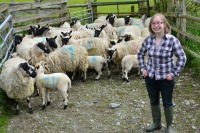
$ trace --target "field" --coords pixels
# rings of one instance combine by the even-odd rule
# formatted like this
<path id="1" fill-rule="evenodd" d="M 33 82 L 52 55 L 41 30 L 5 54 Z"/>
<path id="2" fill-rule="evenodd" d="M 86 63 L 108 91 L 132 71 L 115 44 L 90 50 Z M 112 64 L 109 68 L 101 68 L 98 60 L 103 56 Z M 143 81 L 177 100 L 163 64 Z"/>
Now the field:
<path id="1" fill-rule="evenodd" d="M 116 66 L 112 66 L 112 74 L 111 78 L 107 78 L 105 72 L 99 81 L 94 80 L 95 74 L 93 71 L 88 71 L 87 82 L 81 82 L 77 77 L 72 83 L 72 88 L 69 93 L 69 106 L 67 110 L 63 110 L 62 98 L 59 92 L 52 92 L 51 94 L 52 104 L 43 111 L 41 109 L 41 96 L 31 98 L 34 111 L 34 114 L 27 114 L 27 105 L 25 101 L 20 102 L 20 108 L 21 112 L 18 116 L 14 115 L 15 110 L 13 101 L 7 98 L 5 93 L 0 90 L 0 133 L 38 133 L 42 132 L 77 133 L 144 133 L 144 127 L 151 123 L 151 113 L 150 113 L 148 97 L 145 88 L 144 79 L 140 78 L 136 75 L 136 71 L 132 71 L 129 76 L 130 80 L 130 85 L 122 81 L 121 76 L 121 70 L 117 70 Z M 178 133 L 196 133 L 200 132 L 200 116 L 199 79 L 199 73 L 196 73 L 195 69 L 200 69 L 198 66 L 200 62 L 194 62 L 194 58 L 190 56 L 187 56 L 188 60 L 187 66 L 176 80 L 176 84 L 174 92 L 174 101 L 175 105 L 174 110 L 174 126 L 177 132 Z M 200 48 L 198 43 L 187 39 L 183 46 L 189 47 L 199 54 Z M 187 31 L 199 36 L 199 23 L 195 27 L 193 22 L 190 22 Z M 116 6 L 110 6 L 97 9 L 101 12 L 111 12 L 116 10 Z M 156 131 L 156 133 L 163 133 L 166 126 L 163 111 L 162 114 L 162 130 Z M 77 4 L 86 2 L 86 0 L 69 0 L 67 4 Z M 109 108 L 111 103 L 121 104 L 119 108 L 113 109 Z M 130 7 L 127 5 L 129 7 L 120 7 L 120 11 L 130 11 Z M 28 0 L 12 0 L 16 2 L 28 2 Z M 70 12 L 75 11 L 80 9 L 70 9 Z M 1 2 L 9 2 L 9 0 L 1 0 Z"/>

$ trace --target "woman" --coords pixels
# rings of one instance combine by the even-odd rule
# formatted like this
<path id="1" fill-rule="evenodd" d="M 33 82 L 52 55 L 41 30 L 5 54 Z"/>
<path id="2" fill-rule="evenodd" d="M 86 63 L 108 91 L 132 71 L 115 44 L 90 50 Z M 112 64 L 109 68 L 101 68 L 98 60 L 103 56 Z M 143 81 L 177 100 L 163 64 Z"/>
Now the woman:
<path id="1" fill-rule="evenodd" d="M 149 26 L 150 35 L 144 41 L 138 53 L 138 59 L 141 71 L 145 79 L 146 86 L 150 101 L 151 108 L 153 120 L 153 123 L 149 126 L 145 128 L 145 132 L 151 132 L 158 129 L 161 129 L 161 121 L 160 98 L 160 93 L 161 95 L 164 108 L 164 112 L 167 125 L 166 130 L 167 133 L 173 133 L 174 129 L 172 128 L 173 114 L 173 107 L 172 98 L 175 81 L 174 80 L 175 76 L 178 76 L 180 71 L 184 68 L 186 61 L 186 56 L 181 45 L 179 40 L 174 36 L 170 34 L 170 26 L 166 18 L 162 14 L 158 13 L 151 18 Z M 146 51 L 148 56 L 148 61 L 146 65 L 144 62 L 144 58 Z M 178 58 L 175 62 L 174 57 Z"/>

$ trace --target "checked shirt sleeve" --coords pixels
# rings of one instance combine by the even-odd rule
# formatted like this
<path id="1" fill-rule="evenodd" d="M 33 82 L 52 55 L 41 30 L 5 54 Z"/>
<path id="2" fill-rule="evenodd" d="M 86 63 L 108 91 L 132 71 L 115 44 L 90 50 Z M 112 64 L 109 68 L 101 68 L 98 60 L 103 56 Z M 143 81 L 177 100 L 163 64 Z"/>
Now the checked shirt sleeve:
<path id="1" fill-rule="evenodd" d="M 174 54 L 177 58 L 177 60 L 175 64 L 174 71 L 174 75 L 177 76 L 178 76 L 180 72 L 181 72 L 184 67 L 186 63 L 187 58 L 186 57 L 185 53 L 181 45 L 179 40 L 176 38 L 175 37 L 173 48 Z"/>

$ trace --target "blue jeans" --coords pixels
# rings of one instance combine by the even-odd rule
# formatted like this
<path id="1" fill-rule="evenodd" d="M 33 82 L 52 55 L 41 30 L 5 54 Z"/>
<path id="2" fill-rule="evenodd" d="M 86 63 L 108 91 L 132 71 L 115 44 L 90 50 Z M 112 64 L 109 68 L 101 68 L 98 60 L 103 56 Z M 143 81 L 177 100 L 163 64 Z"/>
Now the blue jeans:
<path id="1" fill-rule="evenodd" d="M 145 81 L 147 90 L 150 100 L 151 105 L 159 105 L 160 103 L 160 93 L 162 97 L 163 106 L 166 107 L 174 106 L 173 105 L 172 98 L 174 86 L 175 84 L 174 78 L 173 80 L 165 80 L 167 79 L 161 80 L 155 80 L 155 78 L 152 78 L 152 79 L 147 76 L 146 78 L 145 76 Z"/>

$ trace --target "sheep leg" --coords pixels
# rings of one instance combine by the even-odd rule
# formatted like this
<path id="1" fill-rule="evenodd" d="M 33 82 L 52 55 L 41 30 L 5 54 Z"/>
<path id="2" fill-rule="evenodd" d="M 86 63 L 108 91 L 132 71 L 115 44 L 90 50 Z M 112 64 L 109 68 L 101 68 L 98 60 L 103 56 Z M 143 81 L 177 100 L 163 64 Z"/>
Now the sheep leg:
<path id="1" fill-rule="evenodd" d="M 101 77 L 102 73 L 101 70 L 96 70 L 98 73 L 97 77 L 94 79 L 97 80 Z"/>
<path id="2" fill-rule="evenodd" d="M 62 94 L 64 98 L 64 109 L 63 107 L 64 110 L 67 109 L 68 106 L 67 105 L 68 101 L 67 96 L 68 98 L 68 93 L 66 92 L 62 92 Z"/>
<path id="3" fill-rule="evenodd" d="M 26 97 L 26 98 L 28 105 L 29 108 L 28 113 L 32 114 L 33 112 L 33 111 L 30 101 L 29 97 Z"/>
<path id="4" fill-rule="evenodd" d="M 47 105 L 50 105 L 51 104 L 50 99 L 49 91 L 47 90 L 46 94 L 47 98 Z"/>
<path id="5" fill-rule="evenodd" d="M 124 76 L 125 81 L 129 82 L 128 77 L 128 71 L 126 70 L 124 70 L 125 78 Z"/>
<path id="6" fill-rule="evenodd" d="M 44 87 L 42 91 L 40 91 L 42 96 L 42 110 L 46 109 L 45 108 L 45 101 L 46 95 L 45 97 L 45 92 Z"/>
<path id="7" fill-rule="evenodd" d="M 19 113 L 19 102 L 17 101 L 15 101 L 16 105 L 16 115 L 20 114 Z"/>
<path id="8" fill-rule="evenodd" d="M 84 74 L 83 77 L 83 81 L 86 81 L 86 71 L 84 71 L 83 74 Z"/>
<path id="9" fill-rule="evenodd" d="M 74 78 L 76 74 L 77 71 L 74 71 L 72 76 L 71 80 L 74 80 Z"/>

